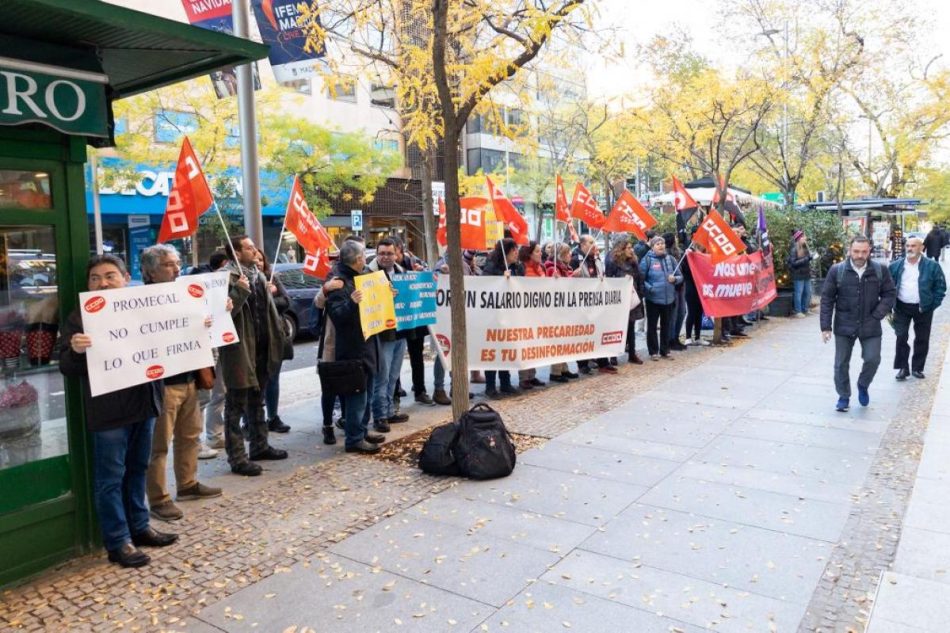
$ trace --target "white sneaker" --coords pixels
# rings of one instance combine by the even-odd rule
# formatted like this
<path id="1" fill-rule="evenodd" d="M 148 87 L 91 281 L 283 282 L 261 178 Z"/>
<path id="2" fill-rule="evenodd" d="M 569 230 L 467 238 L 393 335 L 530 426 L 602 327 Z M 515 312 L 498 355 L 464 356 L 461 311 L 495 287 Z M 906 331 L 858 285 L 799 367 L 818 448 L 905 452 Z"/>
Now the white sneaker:
<path id="1" fill-rule="evenodd" d="M 704 346 L 708 346 L 711 344 L 707 340 L 700 338 L 697 339 L 693 339 L 692 345 Z"/>
<path id="2" fill-rule="evenodd" d="M 799 319 L 806 318 L 806 315 L 802 313 L 796 313 L 791 317 L 794 318 Z"/>
<path id="3" fill-rule="evenodd" d="M 211 448 L 204 444 L 202 444 L 199 449 L 198 455 L 198 459 L 210 459 L 215 458 L 218 454 L 218 450 Z"/>

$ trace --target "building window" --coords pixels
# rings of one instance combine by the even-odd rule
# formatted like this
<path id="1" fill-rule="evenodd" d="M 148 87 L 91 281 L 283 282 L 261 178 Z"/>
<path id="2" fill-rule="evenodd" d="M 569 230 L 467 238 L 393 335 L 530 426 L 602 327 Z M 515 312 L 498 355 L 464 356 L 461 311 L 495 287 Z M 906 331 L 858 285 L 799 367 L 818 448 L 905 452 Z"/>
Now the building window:
<path id="1" fill-rule="evenodd" d="M 467 133 L 471 134 L 480 133 L 482 128 L 482 123 L 481 116 L 477 114 L 472 114 L 466 124 Z"/>
<path id="2" fill-rule="evenodd" d="M 198 128 L 198 119 L 196 114 L 187 112 L 170 111 L 164 110 L 155 113 L 153 121 L 155 143 L 177 143 L 182 136 L 194 133 Z"/>
<path id="3" fill-rule="evenodd" d="M 395 88 L 391 85 L 386 85 L 382 83 L 375 82 L 370 85 L 370 99 L 372 105 L 391 109 L 395 109 Z"/>
<path id="4" fill-rule="evenodd" d="M 480 169 L 485 173 L 490 173 L 498 170 L 504 167 L 505 163 L 505 153 L 502 151 L 480 148 L 468 149 L 468 175 L 473 175 Z"/>
<path id="5" fill-rule="evenodd" d="M 395 153 L 399 153 L 399 141 L 395 139 L 377 138 L 374 143 L 375 148 L 380 151 L 390 151 Z"/>
<path id="6" fill-rule="evenodd" d="M 357 103 L 356 88 L 356 84 L 355 80 L 349 79 L 344 79 L 333 83 L 327 87 L 327 97 L 333 100 L 351 103 Z"/>
<path id="7" fill-rule="evenodd" d="M 312 95 L 312 83 L 310 78 L 302 78 L 288 81 L 282 83 L 283 86 L 294 89 L 297 93 L 308 95 Z"/>

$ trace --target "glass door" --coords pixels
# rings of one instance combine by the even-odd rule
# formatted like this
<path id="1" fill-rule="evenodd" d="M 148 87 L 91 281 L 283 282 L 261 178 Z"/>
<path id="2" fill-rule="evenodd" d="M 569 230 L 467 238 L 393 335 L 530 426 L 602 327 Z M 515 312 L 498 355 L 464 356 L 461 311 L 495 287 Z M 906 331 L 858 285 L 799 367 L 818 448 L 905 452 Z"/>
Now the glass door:
<path id="1" fill-rule="evenodd" d="M 69 247 L 65 218 L 65 195 L 56 189 L 63 186 L 63 170 L 60 165 L 43 161 L 3 159 L 0 163 L 0 489 L 0 515 L 68 494 L 72 487 L 69 463 L 69 430 L 64 379 L 58 368 L 55 350 L 62 314 L 60 303 L 61 273 Z"/>

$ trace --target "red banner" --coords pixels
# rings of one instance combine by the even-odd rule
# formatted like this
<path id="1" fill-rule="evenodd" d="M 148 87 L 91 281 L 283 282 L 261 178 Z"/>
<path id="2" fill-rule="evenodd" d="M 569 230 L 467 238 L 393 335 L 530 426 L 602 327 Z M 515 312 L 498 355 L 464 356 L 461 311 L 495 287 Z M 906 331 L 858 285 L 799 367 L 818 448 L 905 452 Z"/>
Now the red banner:
<path id="1" fill-rule="evenodd" d="M 742 315 L 761 309 L 775 299 L 777 293 L 775 283 L 774 268 L 770 259 L 765 259 L 761 252 L 730 257 L 714 265 L 709 255 L 690 250 L 687 254 L 689 268 L 697 288 L 705 314 L 711 317 L 721 317 Z"/>

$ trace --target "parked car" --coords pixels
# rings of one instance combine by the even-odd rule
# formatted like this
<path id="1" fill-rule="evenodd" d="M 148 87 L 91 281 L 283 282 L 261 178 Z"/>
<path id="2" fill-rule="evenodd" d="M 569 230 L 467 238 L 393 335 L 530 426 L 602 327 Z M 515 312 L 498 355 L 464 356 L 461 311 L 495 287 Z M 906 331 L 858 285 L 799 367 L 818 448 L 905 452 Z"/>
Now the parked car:
<path id="1" fill-rule="evenodd" d="M 279 263 L 274 266 L 275 274 L 279 279 L 286 289 L 291 299 L 291 309 L 283 315 L 294 340 L 303 333 L 313 337 L 318 333 L 317 312 L 313 306 L 313 300 L 322 287 L 323 280 L 303 273 L 303 263 Z"/>

